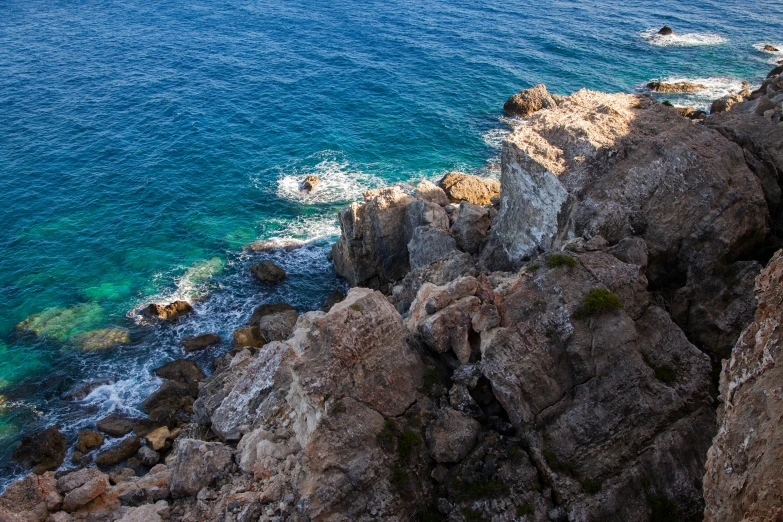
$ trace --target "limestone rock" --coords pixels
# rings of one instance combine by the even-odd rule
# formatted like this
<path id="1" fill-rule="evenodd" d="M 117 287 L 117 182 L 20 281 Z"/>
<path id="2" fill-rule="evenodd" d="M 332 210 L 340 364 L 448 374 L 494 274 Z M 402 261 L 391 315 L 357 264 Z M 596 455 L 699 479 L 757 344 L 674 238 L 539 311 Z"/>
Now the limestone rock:
<path id="1" fill-rule="evenodd" d="M 78 439 L 77 443 L 74 447 L 78 452 L 87 453 L 98 448 L 104 443 L 104 437 L 99 433 L 92 430 L 83 430 L 78 433 Z"/>
<path id="2" fill-rule="evenodd" d="M 439 187 L 427 180 L 423 180 L 416 185 L 416 197 L 431 202 L 435 203 L 441 206 L 445 206 L 449 204 L 449 200 L 445 192 Z"/>
<path id="3" fill-rule="evenodd" d="M 250 326 L 257 326 L 263 317 L 289 311 L 296 311 L 294 307 L 287 303 L 269 303 L 267 304 L 262 304 L 255 308 L 247 324 Z"/>
<path id="4" fill-rule="evenodd" d="M 134 424 L 136 420 L 114 414 L 112 414 L 98 421 L 96 426 L 97 430 L 107 434 L 113 437 L 122 437 L 133 431 Z"/>
<path id="5" fill-rule="evenodd" d="M 174 302 L 166 305 L 155 304 L 151 304 L 144 308 L 142 312 L 147 317 L 175 322 L 181 317 L 191 313 L 194 311 L 192 307 L 187 301 L 178 300 Z"/>
<path id="6" fill-rule="evenodd" d="M 689 82 L 681 82 L 669 83 L 657 81 L 654 81 L 647 84 L 647 87 L 654 92 L 663 93 L 688 93 L 706 89 L 706 86 L 702 84 L 697 84 Z"/>
<path id="7" fill-rule="evenodd" d="M 778 251 L 756 281 L 756 293 L 758 304 L 754 320 L 742 333 L 734 348 L 730 359 L 724 361 L 720 379 L 720 406 L 718 410 L 719 431 L 708 454 L 704 482 L 704 495 L 706 502 L 704 521 L 711 522 L 730 520 L 775 520 L 783 515 L 783 479 L 779 473 L 783 462 L 783 439 L 780 435 L 780 425 L 783 414 L 783 402 L 778 392 L 783 374 L 779 363 L 782 344 L 781 325 L 783 321 L 783 251 Z"/>
<path id="8" fill-rule="evenodd" d="M 464 201 L 472 204 L 481 205 L 487 205 L 491 204 L 491 199 L 500 195 L 500 182 L 490 179 L 457 172 L 449 172 L 442 177 L 438 184 L 446 193 L 450 201 L 457 203 Z"/>
<path id="9" fill-rule="evenodd" d="M 56 481 L 53 473 L 47 472 L 40 475 L 31 474 L 10 484 L 0 497 L 0 518 L 12 522 L 42 522 L 46 520 L 49 512 L 59 510 L 63 499 L 56 488 Z"/>
<path id="10" fill-rule="evenodd" d="M 22 438 L 18 446 L 14 449 L 12 457 L 15 461 L 20 462 L 33 467 L 33 473 L 42 474 L 47 471 L 57 470 L 62 464 L 67 450 L 66 439 L 55 425 L 44 430 Z"/>
<path id="11" fill-rule="evenodd" d="M 327 296 L 324 301 L 321 307 L 321 311 L 328 312 L 336 304 L 344 300 L 345 296 L 340 290 L 335 290 Z"/>
<path id="12" fill-rule="evenodd" d="M 463 201 L 460 205 L 458 216 L 454 224 L 451 228 L 451 233 L 455 239 L 459 249 L 470 254 L 477 254 L 482 243 L 487 236 L 492 220 L 488 209 L 480 206 L 471 204 Z"/>
<path id="13" fill-rule="evenodd" d="M 162 366 L 153 370 L 153 374 L 163 379 L 176 381 L 186 385 L 203 380 L 205 376 L 204 373 L 194 361 L 187 359 L 179 359 L 165 364 Z"/>
<path id="14" fill-rule="evenodd" d="M 509 116 L 517 116 L 526 120 L 537 111 L 542 109 L 556 107 L 556 103 L 543 84 L 539 84 L 529 89 L 523 90 L 509 98 L 505 103 L 503 107 L 504 113 Z"/>
<path id="15" fill-rule="evenodd" d="M 320 180 L 318 176 L 313 175 L 309 175 L 301 182 L 301 190 L 308 193 L 312 191 L 319 183 L 320 185 Z"/>
<path id="16" fill-rule="evenodd" d="M 259 281 L 267 283 L 276 283 L 281 281 L 287 277 L 286 271 L 277 265 L 271 262 L 265 261 L 251 266 L 250 269 L 253 276 Z"/>
<path id="17" fill-rule="evenodd" d="M 710 107 L 710 112 L 711 114 L 728 111 L 735 105 L 743 101 L 750 93 L 747 91 L 742 91 L 741 93 L 735 94 L 728 94 L 713 101 Z"/>
<path id="18" fill-rule="evenodd" d="M 289 338 L 296 324 L 299 314 L 295 311 L 288 310 L 283 312 L 264 316 L 259 320 L 258 325 L 261 334 L 264 339 L 268 341 L 283 341 Z"/>
<path id="19" fill-rule="evenodd" d="M 233 453 L 230 447 L 220 443 L 209 443 L 196 440 L 179 438 L 175 449 L 176 457 L 172 471 L 170 488 L 171 494 L 174 498 L 196 495 L 202 488 L 209 486 L 217 476 L 227 471 L 232 462 Z"/>
<path id="20" fill-rule="evenodd" d="M 410 267 L 414 269 L 418 269 L 426 267 L 436 262 L 444 259 L 456 251 L 456 240 L 445 230 L 438 227 L 420 226 L 413 231 L 413 235 L 410 241 L 407 245 L 407 250 L 410 256 Z"/>
<path id="21" fill-rule="evenodd" d="M 437 461 L 443 463 L 452 463 L 460 461 L 473 449 L 481 425 L 475 420 L 451 408 L 444 408 L 438 411 L 436 420 L 427 431 L 427 441 L 433 458 Z"/>
<path id="22" fill-rule="evenodd" d="M 95 460 L 96 464 L 103 466 L 111 466 L 116 465 L 134 456 L 138 451 L 141 446 L 139 436 L 132 436 L 122 440 L 119 444 L 108 449 L 99 454 Z"/>
<path id="23" fill-rule="evenodd" d="M 180 342 L 185 352 L 189 353 L 203 350 L 213 345 L 220 343 L 221 339 L 219 335 L 212 333 L 199 334 L 200 335 L 183 338 Z"/>
<path id="24" fill-rule="evenodd" d="M 143 446 L 138 450 L 137 456 L 141 462 L 142 465 L 146 467 L 151 467 L 158 463 L 160 458 L 160 454 L 152 448 L 148 446 Z"/>
<path id="25" fill-rule="evenodd" d="M 62 510 L 68 512 L 73 512 L 85 505 L 103 493 L 109 486 L 108 477 L 102 473 L 95 467 L 89 467 L 68 474 L 61 478 L 57 482 L 57 488 L 64 496 L 62 506 Z"/>
<path id="26" fill-rule="evenodd" d="M 442 353 L 451 349 L 463 365 L 469 361 L 472 353 L 470 338 L 472 316 L 478 312 L 480 304 L 479 298 L 471 296 L 461 299 L 421 321 L 418 325 L 418 330 L 425 344 L 437 353 Z"/>
<path id="27" fill-rule="evenodd" d="M 144 438 L 147 443 L 154 451 L 158 451 L 164 448 L 168 439 L 173 438 L 170 431 L 167 426 L 163 426 L 145 435 Z"/>
<path id="28" fill-rule="evenodd" d="M 234 330 L 233 335 L 233 344 L 234 348 L 241 348 L 248 347 L 259 348 L 265 345 L 267 341 L 262 334 L 259 326 L 253 326 L 251 327 L 245 327 Z"/>

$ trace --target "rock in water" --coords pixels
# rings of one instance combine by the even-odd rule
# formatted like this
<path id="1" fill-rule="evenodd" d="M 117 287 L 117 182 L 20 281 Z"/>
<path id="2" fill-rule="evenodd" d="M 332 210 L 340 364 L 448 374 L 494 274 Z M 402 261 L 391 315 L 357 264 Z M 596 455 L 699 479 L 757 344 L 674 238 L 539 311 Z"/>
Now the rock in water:
<path id="1" fill-rule="evenodd" d="M 132 436 L 122 440 L 119 444 L 108 449 L 99 454 L 96 459 L 96 464 L 103 466 L 111 466 L 116 465 L 134 456 L 141 447 L 139 436 Z"/>
<path id="2" fill-rule="evenodd" d="M 658 32 L 657 34 L 664 36 L 672 35 L 676 33 L 668 26 L 663 26 Z"/>
<path id="3" fill-rule="evenodd" d="M 666 83 L 666 82 L 655 81 L 647 84 L 647 86 L 651 91 L 662 93 L 688 93 L 706 89 L 706 86 L 702 84 L 696 84 L 689 82 Z"/>
<path id="4" fill-rule="evenodd" d="M 257 326 L 241 328 L 234 331 L 232 344 L 234 348 L 241 348 L 246 347 L 259 348 L 265 345 L 268 341 L 262 336 L 261 329 Z"/>
<path id="5" fill-rule="evenodd" d="M 771 52 L 775 53 L 780 51 L 777 48 L 772 45 L 768 44 L 765 44 L 763 48 L 764 51 Z"/>
<path id="6" fill-rule="evenodd" d="M 132 431 L 136 420 L 113 414 L 98 421 L 96 429 L 113 437 L 123 437 Z"/>
<path id="7" fill-rule="evenodd" d="M 199 382 L 204 379 L 205 374 L 194 361 L 186 359 L 180 359 L 167 363 L 160 367 L 153 370 L 153 374 L 164 379 L 173 380 L 187 385 L 195 382 Z"/>
<path id="8" fill-rule="evenodd" d="M 62 465 L 67 449 L 66 438 L 55 425 L 44 430 L 23 438 L 14 451 L 12 457 L 16 461 L 33 467 L 33 472 L 40 475 L 47 471 L 55 470 Z"/>
<path id="9" fill-rule="evenodd" d="M 500 182 L 490 179 L 475 176 L 457 172 L 449 172 L 437 183 L 445 192 L 451 201 L 456 203 L 465 202 L 477 205 L 490 205 L 492 198 L 500 195 Z"/>
<path id="10" fill-rule="evenodd" d="M 780 517 L 783 504 L 783 477 L 780 473 L 783 462 L 783 438 L 779 432 L 783 415 L 783 399 L 777 392 L 783 379 L 783 367 L 779 363 L 783 354 L 783 251 L 778 251 L 756 281 L 757 308 L 754 321 L 742 333 L 729 359 L 724 361 L 720 379 L 720 406 L 718 410 L 719 431 L 709 452 L 704 480 L 704 496 L 706 501 L 705 522 L 714 522 L 732 520 L 774 520 Z"/>
<path id="11" fill-rule="evenodd" d="M 257 326 L 262 318 L 268 315 L 271 315 L 289 311 L 296 311 L 294 307 L 287 303 L 274 303 L 270 304 L 263 304 L 255 308 L 252 315 L 247 324 L 251 326 Z"/>
<path id="12" fill-rule="evenodd" d="M 301 191 L 310 193 L 320 182 L 319 177 L 314 175 L 309 175 L 301 182 Z"/>
<path id="13" fill-rule="evenodd" d="M 529 89 L 523 90 L 509 98 L 504 104 L 503 109 L 506 115 L 511 116 L 517 116 L 524 119 L 528 118 L 537 111 L 546 108 L 556 107 L 556 103 L 543 84 L 539 84 Z"/>
<path id="14" fill-rule="evenodd" d="M 80 349 L 87 351 L 96 351 L 108 349 L 120 345 L 130 343 L 130 333 L 127 329 L 121 328 L 105 328 L 82 333 L 74 336 L 73 341 Z"/>
<path id="15" fill-rule="evenodd" d="M 191 305 L 185 301 L 179 300 L 167 305 L 151 304 L 144 308 L 142 313 L 148 317 L 175 322 L 182 316 L 192 313 L 194 311 Z"/>
<path id="16" fill-rule="evenodd" d="M 250 267 L 251 273 L 260 281 L 267 283 L 276 283 L 284 280 L 287 276 L 286 271 L 277 265 L 271 262 L 261 262 Z"/>
<path id="17" fill-rule="evenodd" d="M 78 439 L 77 443 L 74 447 L 76 451 L 83 453 L 88 453 L 88 452 L 98 448 L 104 443 L 104 437 L 99 433 L 92 430 L 83 430 L 78 433 Z"/>
<path id="18" fill-rule="evenodd" d="M 204 350 L 210 346 L 220 343 L 221 339 L 219 335 L 212 333 L 206 333 L 200 335 L 183 338 L 180 342 L 185 352 L 188 353 Z"/>

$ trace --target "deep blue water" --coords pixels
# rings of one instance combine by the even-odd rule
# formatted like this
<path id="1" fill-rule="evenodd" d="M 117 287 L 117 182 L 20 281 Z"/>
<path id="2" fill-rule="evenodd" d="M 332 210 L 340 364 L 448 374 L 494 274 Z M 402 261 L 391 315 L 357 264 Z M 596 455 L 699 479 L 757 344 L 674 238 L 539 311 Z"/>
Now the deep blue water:
<path id="1" fill-rule="evenodd" d="M 711 92 L 673 102 L 702 105 L 746 79 L 757 83 L 780 57 L 759 51 L 758 44 L 771 43 L 783 49 L 783 4 L 772 0 L 742 1 L 654 2 L 617 1 L 489 2 L 402 0 L 351 2 L 255 1 L 3 0 L 0 11 L 0 224 L 0 483 L 24 470 L 11 464 L 9 454 L 22 435 L 57 422 L 70 437 L 113 409 L 133 413 L 142 399 L 159 384 L 148 370 L 183 355 L 177 343 L 182 336 L 214 330 L 228 339 L 257 304 L 285 299 L 304 311 L 316 308 L 330 291 L 341 286 L 324 255 L 336 232 L 336 211 L 371 186 L 436 177 L 453 168 L 495 175 L 500 141 L 510 127 L 501 117 L 502 102 L 517 90 L 542 82 L 561 95 L 583 87 L 611 91 L 634 91 L 652 78 L 703 79 Z M 274 236 L 313 240 L 309 247 L 276 259 L 289 270 L 289 281 L 272 289 L 250 280 L 247 265 L 264 257 L 242 250 L 247 243 Z M 149 326 L 132 312 L 143 304 L 176 297 L 193 300 L 198 314 L 173 326 Z M 81 347 L 86 333 L 99 329 L 126 329 L 130 343 L 108 351 L 86 352 Z M 80 380 L 104 378 L 114 381 L 76 404 L 62 401 L 59 396 Z M 320 175 L 324 184 L 310 196 L 299 195 L 295 182 L 311 172 Z M 645 31 L 669 24 L 682 35 L 664 42 L 651 39 Z M 229 349 L 228 342 L 194 357 L 207 368 L 210 358 Z M 27 324 L 39 334 L 21 333 L 15 326 L 32 315 Z"/>

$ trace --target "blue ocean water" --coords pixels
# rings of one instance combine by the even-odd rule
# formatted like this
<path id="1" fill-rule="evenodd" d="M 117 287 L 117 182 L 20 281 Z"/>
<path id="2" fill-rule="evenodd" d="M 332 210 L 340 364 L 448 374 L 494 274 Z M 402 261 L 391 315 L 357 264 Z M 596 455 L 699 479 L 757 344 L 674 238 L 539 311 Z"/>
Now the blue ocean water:
<path id="1" fill-rule="evenodd" d="M 140 401 L 160 384 L 149 370 L 182 355 L 180 337 L 214 330 L 228 341 L 193 357 L 208 370 L 211 358 L 229 349 L 230 332 L 245 321 L 256 304 L 286 300 L 302 311 L 318 308 L 326 294 L 345 285 L 334 276 L 325 255 L 337 232 L 336 211 L 368 189 L 393 182 L 433 178 L 453 169 L 496 175 L 500 143 L 510 128 L 500 109 L 508 95 L 541 82 L 562 95 L 584 87 L 614 92 L 639 90 L 651 79 L 692 79 L 710 86 L 709 91 L 671 101 L 701 107 L 747 80 L 757 84 L 782 55 L 760 51 L 765 42 L 783 49 L 783 4 L 775 0 L 740 1 L 640 2 L 615 0 L 532 2 L 409 1 L 218 1 L 144 2 L 137 0 L 4 0 L 0 5 L 0 184 L 4 198 L 0 213 L 0 484 L 22 472 L 9 455 L 22 436 L 56 422 L 69 437 L 112 410 L 136 413 Z M 133 312 L 146 303 L 191 299 L 198 314 L 174 325 L 147 325 Z M 290 272 L 287 282 L 266 288 L 249 278 L 248 264 L 272 256 Z M 254 254 L 243 248 L 251 241 L 276 237 L 310 240 L 307 247 L 288 254 Z M 87 378 L 110 380 L 82 401 L 66 402 L 61 395 Z M 112 350 L 86 351 L 94 331 L 126 341 Z M 324 183 L 311 195 L 300 195 L 296 182 L 307 174 L 318 174 Z M 670 24 L 679 35 L 661 40 L 650 29 Z"/>

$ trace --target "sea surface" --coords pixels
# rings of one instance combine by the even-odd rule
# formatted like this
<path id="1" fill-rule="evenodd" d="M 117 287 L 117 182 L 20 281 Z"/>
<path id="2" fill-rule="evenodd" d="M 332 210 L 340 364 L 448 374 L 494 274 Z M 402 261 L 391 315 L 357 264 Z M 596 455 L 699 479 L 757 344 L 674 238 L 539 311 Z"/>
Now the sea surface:
<path id="1" fill-rule="evenodd" d="M 710 100 L 738 88 L 744 79 L 756 85 L 783 55 L 761 51 L 767 42 L 783 50 L 783 3 L 777 1 L 624 1 L 481 2 L 457 0 L 280 1 L 3 0 L 0 4 L 0 470 L 0 487 L 26 470 L 12 463 L 11 452 L 22 436 L 56 423 L 69 438 L 111 411 L 139 414 L 139 403 L 160 384 L 150 369 L 184 356 L 178 340 L 187 335 L 217 331 L 225 342 L 192 357 L 209 372 L 211 359 L 229 349 L 232 330 L 245 322 L 257 304 L 286 300 L 302 312 L 318 308 L 326 295 L 344 287 L 325 256 L 338 231 L 336 212 L 371 187 L 436 178 L 451 169 L 497 176 L 501 141 L 515 122 L 502 117 L 502 104 L 512 93 L 539 83 L 562 95 L 583 87 L 613 92 L 641 90 L 653 78 L 704 82 L 710 89 L 687 97 L 666 97 L 676 105 L 707 106 Z M 174 324 L 149 324 L 136 313 L 145 303 L 189 299 L 198 313 Z M 288 270 L 289 278 L 279 286 L 264 286 L 249 277 L 249 264 L 271 258 Z M 308 246 L 288 254 L 253 254 L 245 246 L 270 237 L 308 240 Z M 108 381 L 81 401 L 64 401 L 63 394 L 86 380 Z M 323 183 L 310 195 L 300 194 L 297 182 L 310 173 L 318 175 Z M 678 35 L 661 38 L 654 34 L 665 23 Z M 101 350 L 100 338 L 125 343 Z"/>

